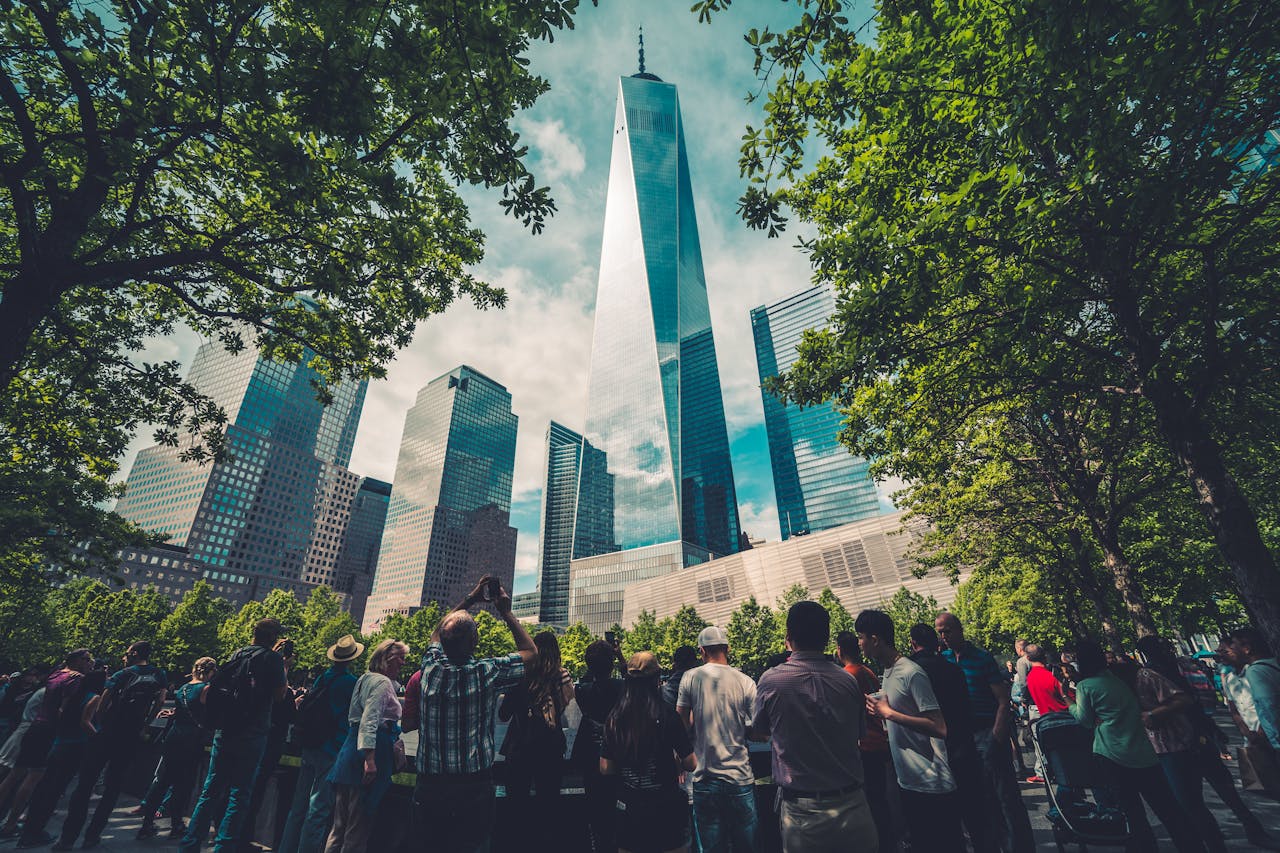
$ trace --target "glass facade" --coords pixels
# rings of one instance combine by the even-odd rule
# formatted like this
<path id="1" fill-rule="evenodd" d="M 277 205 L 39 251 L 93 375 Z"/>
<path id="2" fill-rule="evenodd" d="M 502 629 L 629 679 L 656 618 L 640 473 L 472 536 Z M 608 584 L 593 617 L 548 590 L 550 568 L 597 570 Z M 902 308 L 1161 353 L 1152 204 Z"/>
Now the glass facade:
<path id="1" fill-rule="evenodd" d="M 613 477 L 608 473 L 605 455 L 585 441 L 579 433 L 552 421 L 547 430 L 546 458 L 539 543 L 539 591 L 538 620 L 543 624 L 566 625 L 568 621 L 570 560 L 575 559 L 618 550 L 613 542 Z"/>
<path id="2" fill-rule="evenodd" d="M 435 599 L 448 608 L 457 603 L 483 574 L 496 575 L 509 590 L 514 578 L 516 531 L 509 523 L 518 417 L 511 411 L 511 395 L 503 386 L 470 367 L 461 366 L 425 385 L 407 414 L 374 584 L 365 612 L 365 633 L 374 630 L 388 612 L 408 613 Z"/>
<path id="3" fill-rule="evenodd" d="M 676 541 L 574 560 L 572 566 L 569 621 L 574 623 L 582 621 L 594 634 L 598 635 L 618 624 L 625 626 L 632 624 L 623 620 L 624 592 L 628 585 L 672 574 L 683 574 L 682 569 L 710 561 L 714 556 L 708 551 L 686 542 Z"/>
<path id="4" fill-rule="evenodd" d="M 761 388 L 782 539 L 833 528 L 880 514 L 876 485 L 869 474 L 867 461 L 852 455 L 837 441 L 843 418 L 832 404 L 804 408 L 783 401 Z M 836 306 L 830 290 L 819 285 L 770 305 L 757 307 L 750 312 L 760 381 L 787 371 L 798 358 L 797 348 L 804 330 L 825 327 Z"/>
<path id="5" fill-rule="evenodd" d="M 739 519 L 686 152 L 676 87 L 649 74 L 620 79 L 604 228 L 589 387 L 586 440 L 606 455 L 614 493 L 613 543 L 622 550 L 681 540 L 717 554 L 735 553 L 739 546 Z"/>
<path id="6" fill-rule="evenodd" d="M 335 586 L 335 591 L 350 600 L 349 612 L 358 623 L 362 621 L 368 597 L 373 585 L 392 489 L 392 484 L 371 478 L 363 478 L 350 509 L 350 517 L 337 563 L 337 575 L 341 586 Z"/>
<path id="7" fill-rule="evenodd" d="M 251 348 L 233 354 L 214 341 L 200 347 L 188 376 L 194 386 L 220 404 L 228 416 L 225 459 L 202 466 L 180 460 L 178 448 L 156 446 L 140 451 L 115 510 L 146 529 L 169 534 L 171 544 L 185 548 L 191 562 L 204 567 L 205 576 L 219 589 L 238 589 L 235 599 L 261 598 L 272 589 L 285 588 L 302 595 L 313 585 L 326 584 L 340 591 L 349 585 L 337 564 L 360 479 L 347 469 L 367 383 L 342 383 L 332 388 L 333 402 L 326 406 L 316 398 L 317 373 L 306 366 L 310 352 L 296 365 L 270 361 Z"/>

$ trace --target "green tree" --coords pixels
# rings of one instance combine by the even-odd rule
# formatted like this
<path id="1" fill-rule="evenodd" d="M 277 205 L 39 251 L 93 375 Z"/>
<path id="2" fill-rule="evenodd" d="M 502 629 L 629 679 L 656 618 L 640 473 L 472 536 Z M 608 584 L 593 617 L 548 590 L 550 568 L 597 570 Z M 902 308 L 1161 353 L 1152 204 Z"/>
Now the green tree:
<path id="1" fill-rule="evenodd" d="M 710 624 L 699 615 L 694 606 L 686 604 L 681 606 L 677 612 L 669 620 L 663 620 L 666 624 L 665 636 L 662 645 L 664 655 L 668 657 L 673 656 L 676 649 L 682 646 L 698 647 L 697 639 L 701 630 Z"/>
<path id="2" fill-rule="evenodd" d="M 827 650 L 828 653 L 834 653 L 836 646 L 836 639 L 838 634 L 843 631 L 853 631 L 854 619 L 837 596 L 828 588 L 823 588 L 817 599 L 818 603 L 822 605 L 830 617 L 830 639 Z"/>
<path id="3" fill-rule="evenodd" d="M 786 618 L 791 606 L 802 600 L 810 600 L 810 594 L 808 588 L 802 584 L 796 583 L 783 592 L 776 603 L 777 607 L 775 613 L 775 633 L 773 645 L 779 651 L 785 649 L 786 629 Z"/>
<path id="4" fill-rule="evenodd" d="M 754 678 L 758 678 L 765 668 L 769 657 L 784 650 L 783 645 L 779 643 L 776 616 L 767 605 L 761 606 L 752 595 L 734 611 L 725 630 L 729 638 L 731 661 L 744 672 Z"/>
<path id="5" fill-rule="evenodd" d="M 571 25 L 579 0 L 480 0 L 466 3 L 356 2 L 271 3 L 254 1 L 78 4 L 60 1 L 6 3 L 0 11 L 6 49 L 0 57 L 0 418 L 0 494 L 49 472 L 72 488 L 29 491 L 27 505 L 79 541 L 106 516 L 91 512 L 104 496 L 121 450 L 140 423 L 159 423 L 158 438 L 195 457 L 217 449 L 223 417 L 217 406 L 181 379 L 176 362 L 147 363 L 136 357 L 148 338 L 167 336 L 180 324 L 233 347 L 257 346 L 274 358 L 309 361 L 329 381 L 380 375 L 420 322 L 463 295 L 481 307 L 502 306 L 504 293 L 472 277 L 483 243 L 456 188 L 462 182 L 501 190 L 500 207 L 538 233 L 555 204 L 524 166 L 528 152 L 509 122 L 548 88 L 528 67 L 529 46 Z"/>
<path id="6" fill-rule="evenodd" d="M 480 657 L 490 657 L 507 655 L 515 651 L 515 644 L 510 631 L 506 623 L 486 610 L 478 610 L 474 615 L 479 636 L 476 654 Z"/>
<path id="7" fill-rule="evenodd" d="M 197 581 L 168 615 L 162 620 L 155 637 L 157 663 L 172 674 L 189 672 L 194 661 L 201 656 L 217 656 L 221 648 L 218 633 L 220 625 L 231 616 L 232 605 L 224 599 L 214 596 L 211 586 L 205 579 Z"/>
<path id="8" fill-rule="evenodd" d="M 218 635 L 221 651 L 220 662 L 224 661 L 237 650 L 251 644 L 253 637 L 253 625 L 264 618 L 273 618 L 279 621 L 285 630 L 284 636 L 294 639 L 296 644 L 304 638 L 298 630 L 303 627 L 302 606 L 292 592 L 284 589 L 274 589 L 261 601 L 251 601 L 246 603 L 219 627 Z"/>
<path id="9" fill-rule="evenodd" d="M 131 643 L 141 640 L 154 641 L 165 618 L 170 614 L 169 600 L 152 586 L 137 590 L 128 588 L 97 594 L 91 594 L 79 599 L 88 603 L 75 613 L 66 638 L 71 647 L 89 647 L 97 656 L 113 662 L 117 661 Z"/>
<path id="10" fill-rule="evenodd" d="M 620 640 L 623 653 L 627 658 L 641 651 L 652 651 L 662 662 L 667 629 L 657 620 L 653 611 L 642 610 L 634 623 L 624 633 Z"/>
<path id="11" fill-rule="evenodd" d="M 559 637 L 559 641 L 563 665 L 576 680 L 580 678 L 586 673 L 585 660 L 585 652 L 588 646 L 597 639 L 582 622 L 577 622 L 567 627 Z"/>
<path id="12" fill-rule="evenodd" d="M 895 644 L 900 651 L 910 651 L 909 630 L 913 625 L 921 623 L 932 625 L 941 609 L 933 596 L 923 596 L 902 585 L 891 597 L 880 604 L 878 608 L 889 615 L 894 624 Z"/>
<path id="13" fill-rule="evenodd" d="M 962 426 L 1010 387 L 1000 385 L 1011 357 L 1047 396 L 1133 397 L 1150 418 L 1151 433 L 1183 472 L 1184 499 L 1198 507 L 1256 624 L 1280 643 L 1280 573 L 1255 506 L 1262 487 L 1241 483 L 1259 449 L 1275 447 L 1278 338 L 1273 331 L 1280 170 L 1263 168 L 1256 146 L 1280 123 L 1280 33 L 1255 23 L 1268 10 L 1248 2 L 1208 8 L 1161 0 L 1083 7 L 1044 1 L 880 4 L 872 44 L 859 44 L 839 4 L 800 0 L 800 22 L 784 32 L 751 32 L 759 73 L 774 76 L 764 128 L 747 131 L 740 165 L 750 185 L 740 204 L 747 222 L 776 234 L 785 226 L 784 208 L 809 225 L 815 236 L 804 241 L 819 278 L 836 286 L 839 306 L 828 331 L 808 334 L 796 365 L 776 388 L 804 404 L 833 398 L 850 416 L 844 438 L 855 450 L 898 427 L 875 418 L 876 403 L 890 394 L 932 411 L 955 410 Z M 705 18 L 728 2 L 705 0 L 694 6 Z"/>

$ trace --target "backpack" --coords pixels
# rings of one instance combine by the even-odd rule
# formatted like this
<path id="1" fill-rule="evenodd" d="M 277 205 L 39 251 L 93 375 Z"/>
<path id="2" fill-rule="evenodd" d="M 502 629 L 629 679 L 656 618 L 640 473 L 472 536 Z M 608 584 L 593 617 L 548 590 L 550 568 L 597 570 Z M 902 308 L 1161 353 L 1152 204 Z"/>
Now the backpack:
<path id="1" fill-rule="evenodd" d="M 117 684 L 113 686 L 110 703 L 103 712 L 102 729 L 111 733 L 136 734 L 148 722 L 158 694 L 166 685 L 163 674 L 154 668 L 148 670 L 132 669 L 125 671 Z"/>
<path id="2" fill-rule="evenodd" d="M 334 678 L 326 678 L 322 676 L 304 696 L 298 705 L 293 723 L 294 736 L 303 748 L 318 748 L 334 737 L 337 731 L 335 718 L 329 695 Z"/>
<path id="3" fill-rule="evenodd" d="M 235 731 L 246 727 L 251 717 L 257 696 L 255 679 L 252 670 L 253 662 L 261 655 L 267 653 L 267 649 L 257 646 L 250 646 L 236 652 L 215 674 L 206 690 L 209 694 L 205 698 L 205 721 L 210 729 Z"/>

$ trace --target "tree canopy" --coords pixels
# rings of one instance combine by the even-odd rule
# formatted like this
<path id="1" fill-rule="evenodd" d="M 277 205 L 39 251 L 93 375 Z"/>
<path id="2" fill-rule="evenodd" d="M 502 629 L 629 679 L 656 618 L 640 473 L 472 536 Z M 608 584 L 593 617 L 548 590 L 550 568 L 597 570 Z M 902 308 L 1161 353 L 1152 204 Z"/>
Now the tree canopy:
<path id="1" fill-rule="evenodd" d="M 143 360 L 146 342 L 185 326 L 234 350 L 255 345 L 272 358 L 307 361 L 328 382 L 379 376 L 418 324 L 462 295 L 482 307 L 500 307 L 506 296 L 468 271 L 483 255 L 483 241 L 455 187 L 462 182 L 499 189 L 498 205 L 536 233 L 555 209 L 547 187 L 538 186 L 525 164 L 528 150 L 511 126 L 511 118 L 545 91 L 548 83 L 529 70 L 528 47 L 571 25 L 579 0 L 282 3 L 269 0 L 74 3 L 28 0 L 0 5 L 0 351 L 0 494 L 22 495 L 45 527 L 33 534 L 4 512 L 0 540 L 6 550 L 43 553 L 51 528 L 80 538 L 109 517 L 90 512 L 108 496 L 117 458 L 139 425 L 158 424 L 157 438 L 198 459 L 217 451 L 223 416 L 217 406 L 181 378 L 177 362 Z M 42 478 L 58 480 L 57 500 L 32 485 Z"/>
<path id="2" fill-rule="evenodd" d="M 1274 490 L 1254 478 L 1278 444 L 1275 306 L 1280 170 L 1268 167 L 1280 141 L 1280 32 L 1268 25 L 1274 5 L 1246 0 L 1204 6 L 1157 0 L 1081 5 L 1034 1 L 880 0 L 871 30 L 831 0 L 800 0 L 793 28 L 749 32 L 759 74 L 771 82 L 763 127 L 746 129 L 740 164 L 748 184 L 740 210 L 750 224 L 777 236 L 797 217 L 815 235 L 801 240 L 819 279 L 835 287 L 838 307 L 828 330 L 806 334 L 799 360 L 773 389 L 804 404 L 833 399 L 849 415 L 843 441 L 919 489 L 945 483 L 959 451 L 985 433 L 1040 446 L 1001 461 L 1052 460 L 1059 470 L 1040 469 L 1039 498 L 1056 498 L 1111 574 L 1129 619 L 1141 633 L 1155 630 L 1131 556 L 1138 540 L 1177 544 L 1181 530 L 1153 527 L 1184 515 L 1138 505 L 1167 473 L 1178 479 L 1163 501 L 1197 508 L 1220 561 L 1212 586 L 1229 598 L 1237 589 L 1253 621 L 1280 642 L 1280 576 L 1273 553 Z M 694 7 L 705 18 L 728 5 L 727 0 L 704 0 Z M 1127 439 L 1111 427 L 1138 429 Z"/>

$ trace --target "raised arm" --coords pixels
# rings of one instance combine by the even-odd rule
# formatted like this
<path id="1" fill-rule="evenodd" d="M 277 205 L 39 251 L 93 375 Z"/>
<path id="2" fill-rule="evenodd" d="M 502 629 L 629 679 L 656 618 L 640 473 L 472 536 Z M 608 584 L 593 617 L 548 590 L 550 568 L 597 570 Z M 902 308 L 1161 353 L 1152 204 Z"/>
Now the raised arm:
<path id="1" fill-rule="evenodd" d="M 485 576 L 469 594 L 450 611 L 451 612 L 468 610 L 483 599 L 483 590 L 489 581 L 489 577 Z M 433 631 L 430 638 L 430 643 L 435 644 L 440 643 L 440 628 L 439 623 Z"/>
<path id="2" fill-rule="evenodd" d="M 510 594 L 503 588 L 499 587 L 498 594 L 495 598 L 494 603 L 496 609 L 511 631 L 516 648 L 526 666 L 531 665 L 537 658 L 536 646 L 523 624 L 512 612 Z"/>

